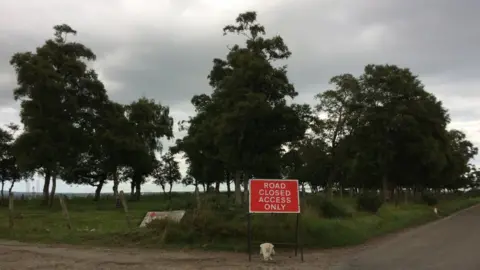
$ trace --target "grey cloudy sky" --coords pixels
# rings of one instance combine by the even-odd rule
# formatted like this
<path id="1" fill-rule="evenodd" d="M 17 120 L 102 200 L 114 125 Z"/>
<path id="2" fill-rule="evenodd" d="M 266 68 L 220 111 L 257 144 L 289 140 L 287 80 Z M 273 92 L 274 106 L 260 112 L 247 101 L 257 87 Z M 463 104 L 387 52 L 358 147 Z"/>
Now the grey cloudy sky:
<path id="1" fill-rule="evenodd" d="M 468 0 L 421 0 L 417 1 L 385 0 L 273 0 L 266 1 L 244 0 L 115 0 L 109 1 L 23 0 L 1 0 L 0 8 L 0 124 L 18 121 L 18 106 L 13 102 L 12 89 L 15 84 L 14 73 L 8 62 L 12 54 L 18 51 L 32 50 L 52 35 L 52 25 L 66 23 L 78 31 L 77 39 L 93 49 L 99 57 L 94 66 L 114 100 L 129 102 L 143 95 L 156 99 L 169 106 L 176 120 L 185 119 L 193 112 L 189 102 L 192 95 L 210 91 L 206 78 L 214 57 L 224 57 L 227 45 L 236 39 L 222 36 L 221 27 L 232 22 L 239 13 L 248 10 L 257 10 L 260 22 L 266 26 L 268 34 L 281 34 L 294 54 L 288 62 L 290 77 L 300 94 L 299 101 L 312 102 L 314 95 L 326 89 L 329 78 L 340 73 L 359 73 L 367 63 L 381 64 L 388 63 L 411 68 L 413 72 L 419 74 L 428 91 L 435 93 L 450 111 L 453 120 L 451 126 L 465 131 L 471 140 L 480 145 L 480 91 L 480 65 L 480 27 L 480 18 L 477 14 L 480 9 L 480 1 Z M 91 191 L 89 187 L 71 187 L 61 184 L 59 191 Z M 154 185 L 147 184 L 145 189 L 158 190 Z"/>

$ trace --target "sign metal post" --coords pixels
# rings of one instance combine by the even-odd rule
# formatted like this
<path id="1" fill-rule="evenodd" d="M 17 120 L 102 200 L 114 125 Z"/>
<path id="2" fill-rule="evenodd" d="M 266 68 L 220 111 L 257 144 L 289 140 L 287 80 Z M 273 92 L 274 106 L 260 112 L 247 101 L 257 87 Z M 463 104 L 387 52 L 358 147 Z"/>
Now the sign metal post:
<path id="1" fill-rule="evenodd" d="M 252 230 L 251 225 L 251 214 L 256 213 L 273 213 L 282 214 L 294 213 L 296 214 L 295 251 L 295 257 L 298 253 L 298 249 L 300 249 L 301 259 L 303 263 L 303 247 L 301 243 L 300 222 L 300 207 L 299 184 L 298 180 L 288 179 L 249 179 L 249 209 L 247 215 L 247 246 L 249 257 L 249 261 L 251 261 Z"/>

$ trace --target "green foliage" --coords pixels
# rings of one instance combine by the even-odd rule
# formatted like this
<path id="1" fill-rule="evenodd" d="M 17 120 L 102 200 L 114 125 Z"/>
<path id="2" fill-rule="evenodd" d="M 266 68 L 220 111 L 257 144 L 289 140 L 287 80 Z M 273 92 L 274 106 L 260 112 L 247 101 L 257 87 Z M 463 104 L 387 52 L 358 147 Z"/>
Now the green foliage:
<path id="1" fill-rule="evenodd" d="M 438 200 L 435 194 L 429 193 L 423 193 L 422 196 L 422 201 L 429 206 L 436 206 L 438 204 Z"/>
<path id="2" fill-rule="evenodd" d="M 169 192 L 170 195 L 172 190 L 173 185 L 181 180 L 181 175 L 179 169 L 179 165 L 177 161 L 173 157 L 172 153 L 168 152 L 163 156 L 160 161 L 157 161 L 157 166 L 154 171 L 152 175 L 155 178 L 154 183 L 161 186 L 165 193 L 165 188 L 167 183 L 170 187 Z"/>
<path id="3" fill-rule="evenodd" d="M 27 179 L 31 177 L 31 172 L 25 171 L 21 171 L 18 165 L 15 157 L 13 151 L 14 136 L 16 131 L 18 131 L 18 126 L 14 124 L 9 124 L 4 128 L 0 128 L 0 172 L 1 194 L 1 199 L 3 204 L 4 194 L 4 187 L 7 182 L 10 182 L 9 192 L 11 192 L 15 184 L 16 183 L 23 179 Z"/>
<path id="4" fill-rule="evenodd" d="M 256 22 L 256 12 L 245 12 L 237 17 L 235 25 L 229 25 L 224 28 L 224 34 L 236 33 L 245 36 L 246 40 L 243 46 L 237 44 L 231 47 L 225 59 L 214 58 L 212 69 L 208 77 L 213 90 L 211 95 L 204 94 L 193 97 L 192 102 L 198 114 L 190 119 L 187 136 L 177 143 L 179 150 L 184 152 L 190 164 L 190 173 L 197 180 L 213 179 L 207 175 L 223 176 L 225 168 L 239 176 L 241 171 L 271 177 L 279 177 L 280 171 L 281 148 L 285 143 L 300 140 L 308 126 L 307 121 L 310 116 L 308 106 L 287 105 L 287 98 L 292 98 L 297 95 L 292 84 L 288 81 L 286 66 L 275 66 L 272 61 L 288 59 L 291 53 L 281 37 L 277 36 L 265 38 L 265 28 Z M 213 171 L 203 171 L 204 166 L 219 168 Z M 239 192 L 240 179 L 235 177 L 236 188 Z M 236 203 L 240 203 L 240 193 L 236 192 Z"/>
<path id="5" fill-rule="evenodd" d="M 378 212 L 383 203 L 382 200 L 378 194 L 371 192 L 365 192 L 360 195 L 357 199 L 357 207 L 359 210 L 369 212 L 374 214 Z"/>
<path id="6" fill-rule="evenodd" d="M 340 200 L 333 200 L 325 197 L 318 194 L 307 196 L 306 204 L 308 207 L 308 209 L 313 211 L 320 216 L 327 218 L 344 218 L 352 216 L 352 211 L 346 207 L 347 203 L 343 202 Z"/>
<path id="7" fill-rule="evenodd" d="M 342 218 L 351 217 L 352 214 L 345 206 L 338 202 L 334 201 L 330 199 L 327 199 L 322 202 L 320 206 L 322 215 L 326 218 Z"/>

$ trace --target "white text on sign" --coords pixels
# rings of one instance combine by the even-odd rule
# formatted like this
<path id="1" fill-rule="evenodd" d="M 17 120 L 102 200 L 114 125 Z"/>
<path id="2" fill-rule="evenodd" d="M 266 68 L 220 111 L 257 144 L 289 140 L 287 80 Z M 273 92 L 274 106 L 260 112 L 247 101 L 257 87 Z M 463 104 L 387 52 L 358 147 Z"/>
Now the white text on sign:
<path id="1" fill-rule="evenodd" d="M 286 189 L 286 184 L 282 183 L 264 183 L 263 189 L 260 189 L 258 194 L 260 195 L 258 202 L 263 203 L 265 210 L 285 210 L 286 205 L 291 203 L 291 191 Z"/>

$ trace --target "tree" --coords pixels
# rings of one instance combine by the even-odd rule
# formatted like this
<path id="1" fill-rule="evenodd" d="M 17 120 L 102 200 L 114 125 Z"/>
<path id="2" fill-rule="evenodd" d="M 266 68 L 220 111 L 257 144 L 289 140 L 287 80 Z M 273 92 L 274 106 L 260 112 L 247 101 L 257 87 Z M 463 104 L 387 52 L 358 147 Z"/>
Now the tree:
<path id="1" fill-rule="evenodd" d="M 4 128 L 0 128 L 0 170 L 1 192 L 0 190 L 1 198 L 2 203 L 4 199 L 4 190 L 6 182 L 10 182 L 9 193 L 11 195 L 13 187 L 16 183 L 23 179 L 28 179 L 32 177 L 33 173 L 27 171 L 25 172 L 21 172 L 17 164 L 15 156 L 13 155 L 12 148 L 14 141 L 15 133 L 19 131 L 18 125 L 11 123 Z"/>
<path id="2" fill-rule="evenodd" d="M 355 149 L 354 173 L 360 178 L 366 179 L 362 185 L 366 187 L 382 187 L 384 198 L 388 199 L 397 186 L 409 186 L 421 189 L 434 185 L 435 179 L 441 178 L 441 173 L 446 164 L 447 143 L 446 128 L 450 118 L 442 105 L 433 95 L 425 91 L 421 81 L 407 69 L 391 65 L 367 65 L 363 74 L 358 79 L 361 90 L 353 104 L 356 118 L 353 122 L 350 145 Z"/>
<path id="3" fill-rule="evenodd" d="M 442 172 L 444 179 L 437 187 L 455 190 L 459 188 L 465 188 L 475 183 L 477 171 L 473 165 L 468 163 L 478 154 L 478 148 L 474 146 L 472 142 L 468 141 L 465 134 L 458 130 L 453 129 L 448 132 L 448 151 L 447 156 L 448 160 L 448 164 Z"/>
<path id="4" fill-rule="evenodd" d="M 198 114 L 193 118 L 190 119 L 188 129 L 185 122 L 180 123 L 180 131 L 187 130 L 187 135 L 181 139 L 177 139 L 176 145 L 170 149 L 174 154 L 182 152 L 188 166 L 187 173 L 188 177 L 184 179 L 184 184 L 194 184 L 197 188 L 200 183 L 206 191 L 208 186 L 215 182 L 220 183 L 223 179 L 224 165 L 218 157 L 218 148 L 215 144 L 213 139 L 213 127 L 209 126 L 208 117 L 209 111 L 201 111 L 208 106 L 205 104 L 211 100 L 207 95 L 201 95 L 193 98 L 192 103 L 196 106 Z"/>
<path id="5" fill-rule="evenodd" d="M 350 133 L 353 127 L 353 121 L 356 117 L 355 112 L 352 107 L 361 90 L 358 79 L 350 74 L 342 74 L 331 79 L 330 83 L 335 85 L 335 89 L 328 90 L 314 97 L 319 101 L 316 107 L 316 111 L 323 119 L 317 123 L 322 125 L 314 129 L 320 137 L 324 138 L 328 145 L 328 149 L 329 161 L 325 160 L 329 165 L 328 174 L 325 185 L 327 192 L 331 197 L 331 189 L 341 169 L 341 164 L 346 161 L 339 158 L 337 154 L 337 147 L 342 139 Z"/>
<path id="6" fill-rule="evenodd" d="M 167 183 L 169 186 L 169 197 L 171 200 L 171 195 L 173 184 L 177 183 L 182 179 L 181 174 L 179 169 L 179 165 L 172 154 L 169 152 L 162 156 L 161 160 L 157 162 L 157 167 L 153 175 L 155 179 L 154 183 L 161 186 L 165 194 L 165 188 Z"/>
<path id="7" fill-rule="evenodd" d="M 328 146 L 322 139 L 312 135 L 307 135 L 303 140 L 291 145 L 289 151 L 284 154 L 282 162 L 283 166 L 283 177 L 288 178 L 299 179 L 302 184 L 309 183 L 313 191 L 317 191 L 319 187 L 325 186 L 326 179 L 328 178 L 329 166 Z"/>
<path id="8" fill-rule="evenodd" d="M 96 187 L 94 200 L 97 201 L 100 197 L 101 191 L 108 178 L 113 179 L 113 186 L 114 198 L 118 193 L 119 178 L 118 173 L 119 168 L 128 165 L 130 160 L 129 156 L 134 151 L 136 146 L 133 142 L 138 138 L 135 130 L 126 117 L 124 106 L 111 101 L 107 101 L 102 105 L 103 109 L 92 122 L 92 129 L 88 132 L 89 146 L 86 152 L 80 154 L 74 164 L 63 170 L 62 179 L 70 184 L 87 184 Z"/>
<path id="9" fill-rule="evenodd" d="M 155 165 L 154 172 L 153 170 L 152 176 L 154 179 L 154 181 L 153 182 L 161 187 L 164 194 L 166 194 L 166 189 L 167 181 L 165 176 L 163 172 L 164 166 L 164 165 L 161 160 L 156 160 Z"/>
<path id="10" fill-rule="evenodd" d="M 302 118 L 300 106 L 287 106 L 287 97 L 294 98 L 297 94 L 287 77 L 286 66 L 274 66 L 273 61 L 287 59 L 291 54 L 280 35 L 265 39 L 265 28 L 256 22 L 256 12 L 245 12 L 238 16 L 234 25 L 228 25 L 224 27 L 224 34 L 234 33 L 246 36 L 246 43 L 244 47 L 237 45 L 231 47 L 225 59 L 214 59 L 214 65 L 208 77 L 211 85 L 215 91 L 209 96 L 205 95 L 195 96 L 192 100 L 192 104 L 196 107 L 197 115 L 190 120 L 190 128 L 197 130 L 189 135 L 185 141 L 208 137 L 201 143 L 204 150 L 209 145 L 214 146 L 202 153 L 208 156 L 212 160 L 219 160 L 228 171 L 235 172 L 235 201 L 237 205 L 241 203 L 241 174 L 252 175 L 258 172 L 265 172 L 265 168 L 269 168 L 270 174 L 280 175 L 281 148 L 285 143 L 298 140 L 302 138 L 308 125 Z"/>
<path id="11" fill-rule="evenodd" d="M 17 139 L 14 146 L 14 153 L 20 167 L 23 171 L 31 171 L 38 170 L 45 178 L 43 191 L 45 204 L 49 202 L 49 185 L 52 180 L 52 197 L 55 192 L 56 178 L 62 167 L 69 167 L 76 159 L 79 154 L 85 152 L 89 142 L 85 133 L 90 129 L 92 119 L 102 107 L 97 107 L 107 99 L 106 92 L 95 71 L 88 68 L 86 61 L 93 61 L 96 57 L 92 51 L 81 43 L 67 41 L 68 35 L 75 35 L 76 31 L 67 24 L 54 26 L 55 33 L 54 38 L 48 40 L 34 52 L 15 53 L 10 62 L 16 71 L 18 87 L 14 91 L 15 100 L 21 100 L 21 120 L 24 125 L 24 131 Z"/>
<path id="12" fill-rule="evenodd" d="M 162 150 L 161 138 L 165 137 L 169 139 L 173 138 L 173 120 L 169 113 L 169 107 L 160 104 L 146 98 L 141 98 L 126 107 L 126 115 L 129 122 L 135 133 L 135 138 L 131 142 L 131 153 L 129 156 L 128 165 L 132 170 L 132 178 L 131 182 L 132 186 L 135 190 L 135 199 L 139 201 L 141 192 L 141 186 L 145 181 L 145 177 L 151 174 L 155 168 L 155 152 Z"/>
<path id="13" fill-rule="evenodd" d="M 11 145 L 13 141 L 13 136 L 8 130 L 0 128 L 0 170 L 1 192 L 1 200 L 3 203 L 4 197 L 4 186 L 7 181 L 12 181 L 15 177 L 14 175 L 17 173 L 16 168 L 15 160 L 12 154 L 11 149 Z"/>

